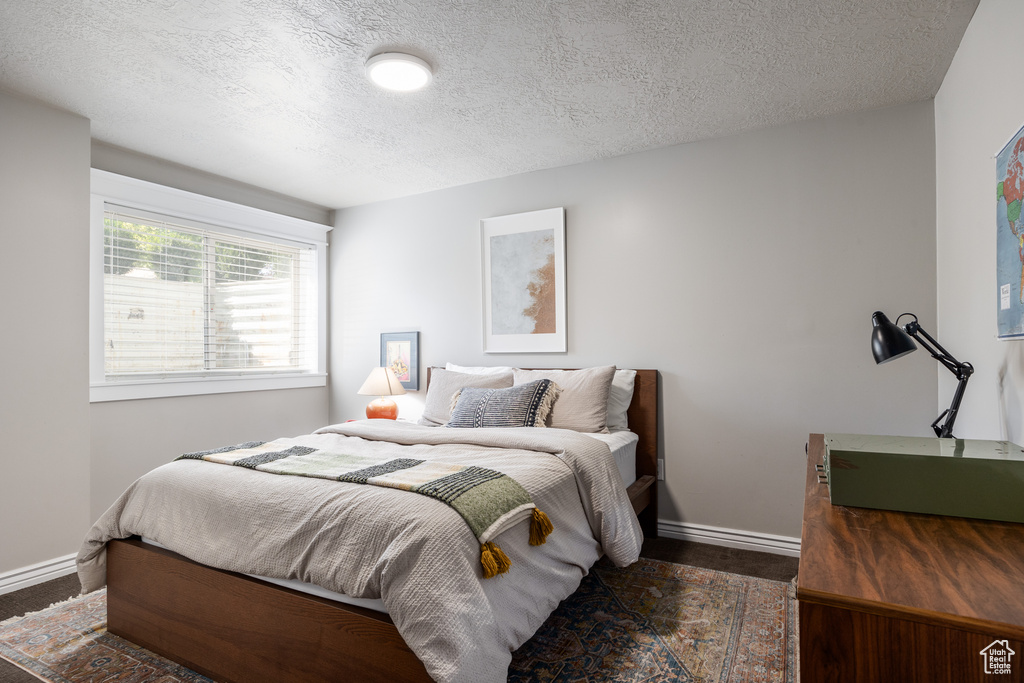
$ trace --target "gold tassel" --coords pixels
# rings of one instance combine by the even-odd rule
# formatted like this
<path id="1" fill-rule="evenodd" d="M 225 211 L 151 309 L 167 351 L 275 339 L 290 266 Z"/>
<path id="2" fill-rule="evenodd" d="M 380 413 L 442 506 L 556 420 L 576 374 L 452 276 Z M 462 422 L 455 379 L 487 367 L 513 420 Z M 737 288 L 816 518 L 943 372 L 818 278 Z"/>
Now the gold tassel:
<path id="1" fill-rule="evenodd" d="M 545 544 L 547 535 L 553 531 L 553 526 L 550 520 L 546 514 L 538 509 L 534 507 L 530 527 L 530 537 L 529 541 L 530 545 L 535 546 Z"/>
<path id="2" fill-rule="evenodd" d="M 508 557 L 496 543 L 492 542 L 487 542 L 484 545 L 491 555 L 496 565 L 496 573 L 501 574 L 505 573 L 511 568 L 511 562 Z"/>
<path id="3" fill-rule="evenodd" d="M 492 578 L 500 571 L 496 559 L 491 550 L 491 543 L 486 543 L 481 545 L 481 562 L 483 573 L 483 579 Z"/>
<path id="4" fill-rule="evenodd" d="M 509 558 L 497 544 L 493 542 L 489 542 L 488 544 L 497 562 L 498 568 L 498 573 L 504 573 L 508 572 L 511 566 L 511 562 Z"/>

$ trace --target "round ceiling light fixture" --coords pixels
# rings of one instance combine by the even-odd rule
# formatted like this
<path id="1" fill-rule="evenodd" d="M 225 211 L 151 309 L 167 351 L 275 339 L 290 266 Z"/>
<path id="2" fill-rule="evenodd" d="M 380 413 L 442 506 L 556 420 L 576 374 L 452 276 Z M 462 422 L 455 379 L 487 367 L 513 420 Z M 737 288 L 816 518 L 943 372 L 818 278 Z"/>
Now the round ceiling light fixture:
<path id="1" fill-rule="evenodd" d="M 432 80 L 432 72 L 430 66 L 423 60 L 408 54 L 389 52 L 375 55 L 366 62 L 366 72 L 371 81 L 382 88 L 404 92 L 417 90 L 426 86 Z"/>

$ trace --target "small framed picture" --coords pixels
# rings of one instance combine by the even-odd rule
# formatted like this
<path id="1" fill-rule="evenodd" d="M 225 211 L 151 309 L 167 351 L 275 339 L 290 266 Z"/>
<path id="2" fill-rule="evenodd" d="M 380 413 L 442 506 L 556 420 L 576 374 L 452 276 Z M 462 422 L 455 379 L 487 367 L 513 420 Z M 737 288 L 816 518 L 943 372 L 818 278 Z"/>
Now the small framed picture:
<path id="1" fill-rule="evenodd" d="M 404 332 L 400 333 L 381 333 L 380 366 L 391 368 L 404 388 L 408 391 L 419 391 L 419 332 Z"/>

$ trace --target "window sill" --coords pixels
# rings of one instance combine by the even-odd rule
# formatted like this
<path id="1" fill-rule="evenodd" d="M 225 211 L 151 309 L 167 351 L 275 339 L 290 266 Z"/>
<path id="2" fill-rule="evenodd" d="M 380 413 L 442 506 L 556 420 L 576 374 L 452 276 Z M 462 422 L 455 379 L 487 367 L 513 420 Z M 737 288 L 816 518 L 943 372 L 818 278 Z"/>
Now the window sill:
<path id="1" fill-rule="evenodd" d="M 127 382 L 96 383 L 90 385 L 90 403 L 155 398 L 287 389 L 321 387 L 326 386 L 327 374 L 298 374 L 255 377 L 208 378 L 186 378 L 170 380 L 158 380 Z"/>

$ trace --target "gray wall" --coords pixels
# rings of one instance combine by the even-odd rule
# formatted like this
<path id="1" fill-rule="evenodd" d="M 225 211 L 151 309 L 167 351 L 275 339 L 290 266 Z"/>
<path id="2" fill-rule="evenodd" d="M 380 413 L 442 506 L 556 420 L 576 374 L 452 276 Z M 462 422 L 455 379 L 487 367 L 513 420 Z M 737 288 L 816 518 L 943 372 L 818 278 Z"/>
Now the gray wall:
<path id="1" fill-rule="evenodd" d="M 163 185 L 309 221 L 329 225 L 333 223 L 333 214 L 330 209 L 215 175 L 108 144 L 93 140 L 91 148 L 91 167 Z"/>
<path id="2" fill-rule="evenodd" d="M 2 445 L 0 493 L 0 573 L 76 552 L 89 523 L 88 299 L 89 120 L 0 92 L 0 218 L 3 241 L 0 272 L 0 289 L 3 293 L 3 332 L 0 336 L 0 441 Z"/>
<path id="3" fill-rule="evenodd" d="M 88 276 L 90 157 L 103 169 L 327 224 L 332 214 L 326 209 L 116 148 L 90 142 L 89 120 L 11 95 L 0 92 L 0 207 L 4 244 L 0 280 L 4 293 L 4 334 L 0 335 L 0 440 L 3 444 L 0 494 L 0 574 L 75 553 L 91 524 L 135 478 L 185 451 L 246 440 L 306 433 L 327 423 L 327 388 L 256 392 L 90 404 L 88 393 Z"/>
<path id="4" fill-rule="evenodd" d="M 998 341 L 997 330 L 995 155 L 1024 123 L 1024 92 L 1011 76 L 1019 59 L 1019 30 L 1024 21 L 1024 5 L 1018 0 L 982 0 L 935 100 L 936 138 L 936 178 L 939 324 L 938 339 L 958 360 L 971 362 L 976 370 L 967 388 L 954 433 L 963 438 L 1005 439 L 1024 444 L 1024 340 Z M 948 408 L 956 381 L 950 372 L 941 370 L 937 409 Z"/>
<path id="5" fill-rule="evenodd" d="M 935 319 L 934 132 L 931 102 L 925 103 L 801 123 L 753 133 L 506 178 L 338 211 L 330 254 L 332 271 L 331 422 L 360 417 L 368 400 L 354 393 L 378 359 L 379 333 L 421 330 L 421 364 L 507 364 L 538 367 L 577 367 L 600 364 L 661 369 L 665 471 L 659 515 L 661 519 L 788 536 L 800 536 L 805 441 L 809 432 L 854 432 L 926 435 L 934 414 L 937 368 L 926 356 L 877 367 L 868 352 L 871 312 L 916 310 L 927 327 Z M 488 355 L 482 354 L 479 246 L 479 219 L 558 206 L 567 208 L 568 354 Z M 422 392 L 399 398 L 401 415 L 415 418 L 422 406 Z"/>
<path id="6" fill-rule="evenodd" d="M 97 403 L 91 405 L 91 521 L 98 517 L 139 476 L 172 460 L 182 453 L 252 440 L 265 440 L 308 433 L 327 424 L 327 389 L 311 388 Z"/>

